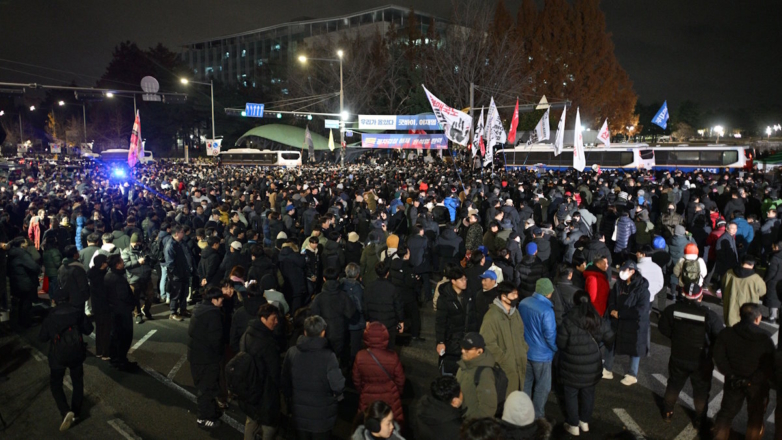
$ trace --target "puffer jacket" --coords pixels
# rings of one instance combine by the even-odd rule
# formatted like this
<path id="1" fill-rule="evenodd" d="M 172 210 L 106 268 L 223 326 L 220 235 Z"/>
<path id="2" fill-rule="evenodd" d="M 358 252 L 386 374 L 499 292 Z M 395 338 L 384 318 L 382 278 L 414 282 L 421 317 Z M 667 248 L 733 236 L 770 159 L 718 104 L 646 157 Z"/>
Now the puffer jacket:
<path id="1" fill-rule="evenodd" d="M 304 256 L 294 251 L 293 248 L 287 246 L 282 248 L 279 254 L 279 268 L 284 280 L 283 291 L 288 301 L 295 296 L 305 295 L 307 291 L 305 273 L 306 262 Z"/>
<path id="2" fill-rule="evenodd" d="M 192 316 L 188 328 L 188 342 L 187 359 L 192 364 L 216 364 L 220 362 L 223 352 L 223 322 L 220 309 L 211 303 L 200 303 L 193 309 Z"/>
<path id="3" fill-rule="evenodd" d="M 395 331 L 398 323 L 404 321 L 403 305 L 396 287 L 386 278 L 378 280 L 367 286 L 364 292 L 362 300 L 362 307 L 366 321 L 371 322 L 377 321 L 382 323 L 390 331 Z"/>
<path id="4" fill-rule="evenodd" d="M 460 202 L 458 198 L 452 196 L 444 199 L 444 205 L 447 209 L 449 213 L 450 217 L 450 222 L 452 223 L 456 221 L 457 211 L 460 205 Z"/>
<path id="5" fill-rule="evenodd" d="M 279 423 L 280 413 L 280 385 L 281 363 L 280 355 L 273 331 L 268 329 L 259 319 L 253 319 L 244 334 L 244 347 L 247 353 L 253 356 L 256 360 L 257 365 L 262 365 L 265 372 L 262 378 L 263 386 L 262 401 L 256 406 L 239 401 L 240 408 L 253 419 L 263 425 L 275 426 Z"/>
<path id="6" fill-rule="evenodd" d="M 466 238 L 466 243 L 465 245 L 467 250 L 476 251 L 483 243 L 483 232 L 481 227 L 479 223 L 474 223 L 468 228 Z"/>
<path id="7" fill-rule="evenodd" d="M 90 297 L 89 282 L 86 270 L 80 261 L 67 258 L 63 260 L 58 272 L 57 281 L 59 285 L 61 295 L 67 295 L 71 303 L 75 305 L 83 305 Z"/>
<path id="8" fill-rule="evenodd" d="M 337 353 L 341 353 L 345 345 L 348 331 L 348 323 L 355 313 L 356 309 L 352 299 L 342 290 L 339 282 L 335 280 L 325 281 L 321 293 L 316 295 L 310 306 L 312 313 L 322 317 L 327 321 L 326 337 L 329 341 L 333 350 Z"/>
<path id="9" fill-rule="evenodd" d="M 450 227 L 446 227 L 436 241 L 435 246 L 435 254 L 438 260 L 438 271 L 441 273 L 448 263 L 459 263 L 466 253 L 466 248 L 463 240 Z"/>
<path id="10" fill-rule="evenodd" d="M 404 416 L 401 397 L 405 381 L 405 373 L 398 355 L 395 351 L 387 349 L 389 338 L 389 334 L 385 326 L 376 322 L 370 324 L 364 332 L 363 341 L 366 348 L 357 353 L 352 371 L 353 381 L 360 395 L 359 402 L 359 411 L 363 411 L 374 401 L 381 400 L 388 404 L 392 407 L 395 421 L 402 424 L 404 420 Z M 378 361 L 373 360 L 372 354 Z"/>
<path id="11" fill-rule="evenodd" d="M 10 282 L 10 290 L 13 296 L 17 296 L 23 293 L 34 292 L 38 285 L 38 276 L 41 272 L 41 268 L 33 259 L 30 253 L 19 247 L 15 247 L 9 250 L 7 262 L 9 266 L 8 275 Z"/>
<path id="12" fill-rule="evenodd" d="M 57 248 L 47 249 L 47 250 L 43 252 L 43 258 L 44 272 L 47 277 L 56 277 L 58 274 L 58 270 L 62 262 L 62 255 Z"/>
<path id="13" fill-rule="evenodd" d="M 345 254 L 339 243 L 329 239 L 325 244 L 323 252 L 320 256 L 320 259 L 322 263 L 323 270 L 331 267 L 341 271 L 343 270 L 346 264 L 345 259 Z"/>
<path id="14" fill-rule="evenodd" d="M 413 268 L 410 261 L 399 257 L 397 253 L 390 259 L 389 270 L 389 279 L 396 288 L 400 298 L 403 304 L 412 303 L 417 302 L 418 284 L 412 271 Z"/>
<path id="15" fill-rule="evenodd" d="M 428 394 L 423 396 L 414 409 L 413 424 L 415 436 L 416 440 L 430 440 L 453 439 L 459 438 L 460 430 L 464 411 L 460 408 L 455 408 L 450 405 L 450 402 L 442 402 Z"/>
<path id="16" fill-rule="evenodd" d="M 564 318 L 562 323 L 557 329 L 557 336 L 556 340 L 559 351 L 559 361 L 556 374 L 563 385 L 575 388 L 584 388 L 596 385 L 602 379 L 602 356 L 599 344 L 604 343 L 609 345 L 613 342 L 614 334 L 607 322 L 603 321 L 604 325 L 594 334 L 584 329 L 582 324 L 585 317 L 585 310 L 581 306 L 575 308 Z"/>
<path id="17" fill-rule="evenodd" d="M 460 343 L 466 333 L 479 330 L 475 301 L 468 291 L 464 291 L 458 296 L 451 283 L 447 282 L 440 287 L 436 310 L 435 331 L 436 342 L 445 344 L 446 354 L 460 356 L 461 352 Z"/>
<path id="18" fill-rule="evenodd" d="M 694 243 L 694 241 L 691 237 L 682 235 L 674 235 L 672 239 L 669 242 L 669 253 L 671 257 L 671 261 L 678 262 L 684 255 L 684 249 L 686 245 L 690 243 Z"/>
<path id="19" fill-rule="evenodd" d="M 151 281 L 152 267 L 148 258 L 146 258 L 146 252 L 143 246 L 136 249 L 129 245 L 127 248 L 121 249 L 120 253 L 124 262 L 129 285 L 144 285 Z M 139 263 L 141 258 L 145 258 L 144 264 Z"/>
<path id="20" fill-rule="evenodd" d="M 617 220 L 616 227 L 616 236 L 614 252 L 618 253 L 628 248 L 630 242 L 630 238 L 636 233 L 636 228 L 635 223 L 631 220 L 629 216 L 623 215 Z"/>
<path id="21" fill-rule="evenodd" d="M 364 285 L 369 285 L 378 279 L 375 269 L 376 264 L 380 261 L 379 256 L 379 248 L 380 246 L 374 243 L 371 243 L 366 246 L 362 252 L 360 260 L 360 273 L 361 279 Z"/>
<path id="22" fill-rule="evenodd" d="M 83 241 L 81 240 L 82 234 L 83 229 L 86 224 L 87 219 L 83 216 L 79 216 L 76 220 L 76 228 L 75 233 L 77 250 L 80 251 L 83 249 L 84 245 Z"/>
<path id="23" fill-rule="evenodd" d="M 585 290 L 589 293 L 591 301 L 593 305 L 601 316 L 605 315 L 608 299 L 610 292 L 610 286 L 605 272 L 602 271 L 594 265 L 590 265 L 583 273 L 585 284 Z"/>
<path id="24" fill-rule="evenodd" d="M 535 293 L 535 285 L 538 279 L 542 278 L 547 276 L 547 269 L 543 262 L 535 255 L 525 255 L 515 269 L 516 275 L 520 281 L 519 290 L 520 297 L 526 298 Z"/>
<path id="25" fill-rule="evenodd" d="M 536 362 L 551 362 L 557 349 L 556 340 L 556 321 L 554 309 L 552 301 L 538 293 L 536 293 L 530 297 L 526 298 L 519 304 L 518 308 L 525 328 L 524 335 L 525 340 L 528 345 L 527 356 L 528 360 Z"/>
<path id="26" fill-rule="evenodd" d="M 630 284 L 620 280 L 615 283 L 610 295 L 606 312 L 609 317 L 611 311 L 618 311 L 618 319 L 611 317 L 611 324 L 616 336 L 615 354 L 637 356 L 644 357 L 648 355 L 650 342 L 649 340 L 650 324 L 649 312 L 650 308 L 650 295 L 648 287 L 648 281 L 639 273 L 635 273 L 630 280 Z"/>

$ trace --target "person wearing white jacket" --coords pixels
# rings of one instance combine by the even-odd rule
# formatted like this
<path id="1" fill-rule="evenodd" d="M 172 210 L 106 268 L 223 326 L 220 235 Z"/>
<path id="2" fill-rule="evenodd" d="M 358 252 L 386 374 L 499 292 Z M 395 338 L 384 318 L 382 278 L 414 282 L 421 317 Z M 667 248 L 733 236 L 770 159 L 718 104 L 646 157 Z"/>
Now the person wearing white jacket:
<path id="1" fill-rule="evenodd" d="M 638 272 L 646 279 L 649 284 L 650 302 L 654 303 L 655 297 L 658 297 L 658 306 L 660 313 L 666 307 L 667 294 L 665 291 L 665 279 L 661 268 L 652 260 L 651 255 L 653 251 L 650 245 L 644 245 L 636 252 Z"/>

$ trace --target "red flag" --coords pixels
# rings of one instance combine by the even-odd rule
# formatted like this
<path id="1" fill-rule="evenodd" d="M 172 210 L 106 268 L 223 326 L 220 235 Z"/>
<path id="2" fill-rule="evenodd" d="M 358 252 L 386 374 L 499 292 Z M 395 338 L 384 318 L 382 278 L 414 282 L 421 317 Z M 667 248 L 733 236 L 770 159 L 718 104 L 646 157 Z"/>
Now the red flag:
<path id="1" fill-rule="evenodd" d="M 508 142 L 513 145 L 516 139 L 516 133 L 519 121 L 519 108 L 518 97 L 514 111 L 510 128 L 508 135 Z"/>
<path id="2" fill-rule="evenodd" d="M 135 166 L 138 161 L 139 154 L 141 150 L 140 129 L 140 115 L 137 110 L 136 114 L 131 136 L 130 140 L 130 144 L 128 158 L 128 163 L 131 168 Z"/>

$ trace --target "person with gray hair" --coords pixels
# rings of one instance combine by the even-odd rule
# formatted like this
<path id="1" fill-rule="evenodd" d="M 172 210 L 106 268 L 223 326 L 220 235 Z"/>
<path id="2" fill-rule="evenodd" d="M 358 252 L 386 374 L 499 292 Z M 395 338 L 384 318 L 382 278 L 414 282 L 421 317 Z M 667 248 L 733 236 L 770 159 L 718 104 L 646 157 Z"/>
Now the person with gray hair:
<path id="1" fill-rule="evenodd" d="M 345 379 L 340 369 L 336 355 L 328 347 L 328 341 L 325 337 L 327 324 L 322 317 L 315 315 L 304 320 L 304 335 L 300 337 L 295 347 L 291 347 L 287 352 L 283 362 L 281 385 L 282 391 L 292 412 L 299 439 L 329 439 L 336 422 L 338 401 L 342 400 L 345 386 Z"/>

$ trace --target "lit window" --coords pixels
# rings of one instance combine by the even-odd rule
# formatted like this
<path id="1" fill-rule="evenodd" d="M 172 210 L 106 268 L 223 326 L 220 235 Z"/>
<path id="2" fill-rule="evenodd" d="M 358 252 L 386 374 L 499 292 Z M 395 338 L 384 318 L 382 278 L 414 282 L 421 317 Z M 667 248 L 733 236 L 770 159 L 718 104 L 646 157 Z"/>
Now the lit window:
<path id="1" fill-rule="evenodd" d="M 283 88 L 285 89 L 282 89 L 282 93 L 286 95 L 289 94 L 289 90 L 287 88 Z"/>
<path id="2" fill-rule="evenodd" d="M 247 82 L 245 81 L 243 81 L 243 86 L 246 87 L 247 87 Z"/>
<path id="3" fill-rule="evenodd" d="M 225 57 L 228 58 L 230 57 L 230 53 L 228 52 L 226 52 Z"/>
<path id="4" fill-rule="evenodd" d="M 213 73 L 213 68 L 211 67 L 206 67 L 205 70 L 205 72 L 207 75 Z"/>
<path id="5" fill-rule="evenodd" d="M 274 47 L 274 50 L 280 50 L 281 48 L 280 44 L 276 44 Z"/>
<path id="6" fill-rule="evenodd" d="M 242 50 L 242 55 L 240 56 L 245 57 L 246 55 L 246 50 Z"/>

